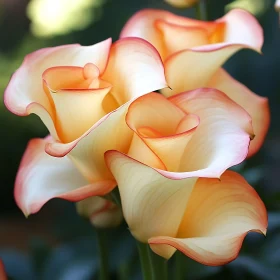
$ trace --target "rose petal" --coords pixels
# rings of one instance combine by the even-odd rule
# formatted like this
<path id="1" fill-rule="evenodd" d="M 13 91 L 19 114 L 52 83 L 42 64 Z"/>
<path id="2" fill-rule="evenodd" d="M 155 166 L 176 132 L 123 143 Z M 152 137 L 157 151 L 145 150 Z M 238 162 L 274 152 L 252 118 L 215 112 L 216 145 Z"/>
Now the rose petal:
<path id="1" fill-rule="evenodd" d="M 182 156 L 186 147 L 199 123 L 198 117 L 194 115 L 187 115 L 184 113 L 176 106 L 161 95 L 155 93 L 151 93 L 138 98 L 130 106 L 126 117 L 126 121 L 128 125 L 146 144 L 150 149 L 163 163 L 167 170 L 172 171 L 177 171 Z M 147 153 L 139 152 L 139 143 L 133 143 L 131 145 L 131 149 L 135 149 L 134 153 L 129 152 L 128 155 L 150 166 L 157 168 L 161 168 L 160 165 L 156 165 L 148 161 Z"/>
<path id="2" fill-rule="evenodd" d="M 267 133 L 270 121 L 270 115 L 268 102 L 268 98 L 261 97 L 252 92 L 246 87 L 233 78 L 224 70 L 220 69 L 212 78 L 208 84 L 209 88 L 210 87 L 216 88 L 224 92 L 233 100 L 244 108 L 249 113 L 252 118 L 252 121 L 255 137 L 250 144 L 249 152 L 248 156 L 252 155 L 258 151 L 262 145 L 265 137 Z"/>
<path id="3" fill-rule="evenodd" d="M 114 188 L 115 184 L 114 180 L 108 181 L 97 182 L 93 184 L 89 184 L 82 176 L 75 167 L 68 157 L 58 158 L 49 156 L 44 150 L 46 142 L 50 141 L 50 139 L 46 138 L 44 139 L 34 139 L 30 141 L 21 162 L 16 179 L 15 186 L 15 199 L 19 207 L 26 216 L 32 213 L 39 211 L 42 206 L 49 200 L 56 197 L 73 201 L 77 201 L 93 195 L 102 195 L 110 191 Z"/>
<path id="4" fill-rule="evenodd" d="M 231 171 L 227 171 L 222 175 L 221 180 L 203 178 L 198 180 L 194 188 L 188 203 L 184 217 L 177 234 L 176 238 L 168 236 L 156 236 L 149 239 L 149 243 L 153 251 L 166 258 L 170 255 L 166 248 L 168 245 L 179 250 L 188 256 L 201 263 L 214 266 L 226 264 L 236 258 L 240 250 L 244 238 L 249 231 L 256 231 L 265 234 L 267 227 L 267 213 L 264 205 L 260 198 L 253 188 L 247 183 L 243 177 L 236 173 Z M 173 216 L 172 210 L 168 216 Z"/>
<path id="5" fill-rule="evenodd" d="M 187 113 L 196 114 L 200 119 L 200 123 L 188 144 L 182 157 L 181 165 L 178 171 L 187 171 L 195 173 L 198 172 L 198 177 L 213 177 L 213 174 L 222 174 L 226 169 L 243 161 L 247 156 L 250 139 L 253 133 L 251 122 L 251 118 L 245 110 L 230 99 L 223 93 L 217 90 L 211 89 L 197 89 L 197 90 L 176 95 L 168 99 Z"/>
<path id="6" fill-rule="evenodd" d="M 163 88 L 167 86 L 164 74 L 164 68 L 160 56 L 155 48 L 148 42 L 139 38 L 125 38 L 119 40 L 112 45 L 109 61 L 105 73 L 101 78 L 113 85 L 111 93 L 119 104 L 120 105 L 134 98 L 150 92 L 156 90 Z"/>
<path id="7" fill-rule="evenodd" d="M 227 59 L 239 50 L 245 46 L 241 45 L 233 44 L 225 46 L 219 46 L 215 44 L 213 45 L 208 45 L 202 50 L 193 50 L 189 49 L 178 52 L 168 58 L 165 63 L 166 77 L 168 84 L 170 88 L 163 89 L 162 92 L 165 96 L 171 96 L 181 92 L 207 86 L 208 83 L 213 76 L 224 63 Z"/>
<path id="8" fill-rule="evenodd" d="M 65 143 L 70 142 L 78 138 L 90 128 L 94 124 L 106 114 L 106 111 L 104 110 L 102 105 L 105 97 L 112 87 L 108 84 L 106 88 L 98 88 L 100 83 L 98 78 L 99 74 L 98 69 L 92 64 L 87 64 L 84 68 L 78 67 L 71 67 L 67 66 L 50 68 L 43 73 L 45 91 L 50 97 L 55 108 L 55 126 L 60 140 Z M 93 83 L 97 83 L 97 88 L 89 88 Z M 90 74 L 90 70 L 98 72 Z"/>
<path id="9" fill-rule="evenodd" d="M 47 95 L 44 93 L 42 85 L 42 74 L 47 69 L 54 66 L 83 66 L 89 62 L 95 64 L 99 69 L 102 74 L 106 66 L 111 45 L 111 39 L 108 39 L 92 46 L 68 45 L 42 49 L 34 52 L 26 56 L 22 64 L 12 77 L 8 86 L 5 91 L 4 100 L 6 107 L 12 112 L 18 115 L 26 115 L 30 113 L 26 109 L 30 103 L 37 103 L 44 107 L 51 116 L 52 114 L 52 109 Z"/>
<path id="10" fill-rule="evenodd" d="M 132 138 L 132 131 L 127 126 L 125 122 L 125 117 L 129 103 L 127 103 L 106 116 L 97 123 L 84 135 L 72 143 L 74 145 L 69 155 L 81 173 L 87 178 L 89 182 L 96 182 L 102 180 L 114 180 L 104 161 L 104 154 L 107 150 L 114 149 L 123 152 L 127 152 Z M 67 146 L 59 143 L 55 143 L 52 145 L 46 147 L 49 149 L 54 149 L 55 151 L 62 152 Z"/>
<path id="11" fill-rule="evenodd" d="M 143 242 L 147 242 L 149 237 L 161 235 L 164 231 L 165 235 L 175 236 L 184 213 L 184 211 L 193 187 L 197 178 L 189 178 L 181 180 L 171 180 L 159 174 L 156 170 L 137 161 L 127 156 L 116 151 L 107 151 L 105 156 L 108 166 L 116 179 L 119 188 L 122 204 L 123 213 L 130 230 L 134 237 Z M 167 218 L 170 211 L 174 214 L 171 219 Z"/>

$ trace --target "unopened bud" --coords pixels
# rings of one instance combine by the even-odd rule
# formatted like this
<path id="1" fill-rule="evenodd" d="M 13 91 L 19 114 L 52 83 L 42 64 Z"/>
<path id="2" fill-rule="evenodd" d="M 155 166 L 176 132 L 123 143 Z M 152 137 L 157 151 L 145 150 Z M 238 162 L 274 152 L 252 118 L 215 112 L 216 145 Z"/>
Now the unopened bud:
<path id="1" fill-rule="evenodd" d="M 197 0 L 166 0 L 164 1 L 171 5 L 177 8 L 185 8 L 190 7 L 197 3 L 199 1 Z"/>
<path id="2" fill-rule="evenodd" d="M 101 197 L 93 196 L 81 201 L 76 203 L 76 208 L 79 215 L 89 219 L 92 225 L 98 228 L 107 228 L 114 227 L 118 226 L 121 222 L 123 218 L 122 212 L 120 208 L 115 204 L 111 201 Z"/>

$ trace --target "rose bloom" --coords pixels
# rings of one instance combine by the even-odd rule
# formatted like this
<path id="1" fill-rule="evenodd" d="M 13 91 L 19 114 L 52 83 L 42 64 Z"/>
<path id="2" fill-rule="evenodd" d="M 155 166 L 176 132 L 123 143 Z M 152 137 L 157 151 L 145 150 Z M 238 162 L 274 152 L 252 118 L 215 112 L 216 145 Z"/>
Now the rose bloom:
<path id="1" fill-rule="evenodd" d="M 129 103 L 137 97 L 166 86 L 162 61 L 156 49 L 150 44 L 142 39 L 136 38 L 124 38 L 111 45 L 111 39 L 86 47 L 78 45 L 71 45 L 42 49 L 26 56 L 21 66 L 13 75 L 4 95 L 4 101 L 7 108 L 12 112 L 18 115 L 23 116 L 33 113 L 37 114 L 48 128 L 51 136 L 44 139 L 35 139 L 30 142 L 22 160 L 16 180 L 15 187 L 15 198 L 18 205 L 26 215 L 37 212 L 45 202 L 54 197 L 58 197 L 74 201 L 78 201 L 94 195 L 102 196 L 111 191 L 116 185 L 114 178 L 106 166 L 104 159 L 105 150 L 115 149 L 119 151 L 126 152 L 131 141 L 132 133 L 125 123 L 124 119 Z"/>
<path id="2" fill-rule="evenodd" d="M 152 250 L 156 253 L 167 259 L 171 257 L 177 249 L 197 261 L 207 265 L 222 265 L 236 258 L 241 247 L 244 238 L 249 231 L 256 231 L 265 234 L 267 226 L 267 213 L 264 205 L 257 193 L 241 176 L 234 172 L 225 170 L 234 165 L 238 164 L 246 158 L 253 133 L 251 118 L 247 112 L 223 93 L 214 89 L 205 88 L 178 94 L 167 99 L 158 93 L 151 93 L 138 98 L 130 104 L 126 118 L 126 122 L 134 134 L 129 150 L 126 154 L 115 151 L 108 151 L 105 155 L 107 163 L 118 184 L 125 219 L 133 236 L 142 242 L 148 242 Z"/>
<path id="3" fill-rule="evenodd" d="M 263 42 L 263 32 L 261 27 L 255 18 L 249 13 L 243 10 L 236 9 L 231 11 L 223 17 L 217 20 L 210 22 L 196 20 L 175 15 L 169 12 L 161 10 L 143 10 L 132 16 L 124 27 L 121 33 L 121 38 L 133 36 L 143 38 L 152 43 L 158 50 L 165 64 L 166 78 L 170 88 L 162 90 L 163 94 L 168 97 L 187 90 L 195 89 L 201 87 L 211 87 L 216 88 L 224 92 L 233 100 L 246 109 L 252 118 L 255 138 L 250 144 L 249 157 L 260 149 L 268 129 L 270 118 L 267 98 L 261 97 L 252 92 L 246 87 L 234 79 L 221 67 L 227 59 L 242 48 L 248 48 L 260 52 Z"/>

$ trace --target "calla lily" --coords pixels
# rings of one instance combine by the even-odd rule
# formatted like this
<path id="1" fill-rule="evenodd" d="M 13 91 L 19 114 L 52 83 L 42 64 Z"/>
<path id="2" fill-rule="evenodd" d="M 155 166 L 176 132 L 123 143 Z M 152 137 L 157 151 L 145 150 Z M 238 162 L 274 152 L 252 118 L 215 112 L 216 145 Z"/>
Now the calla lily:
<path id="1" fill-rule="evenodd" d="M 17 201 L 21 209 L 26 213 L 35 213 L 48 200 L 54 197 L 60 197 L 77 201 L 92 195 L 103 195 L 111 190 L 114 179 L 107 167 L 104 160 L 104 152 L 111 149 L 127 152 L 132 138 L 132 133 L 125 123 L 124 119 L 129 103 L 137 97 L 166 86 L 163 64 L 158 52 L 151 44 L 140 38 L 123 38 L 111 45 L 111 38 L 88 48 L 78 45 L 70 45 L 39 50 L 27 56 L 21 66 L 14 74 L 5 92 L 4 100 L 7 108 L 14 113 L 23 116 L 34 113 L 40 117 L 49 130 L 51 137 L 30 144 L 22 161 L 15 190 Z M 43 149 L 51 156 L 62 157 L 67 154 L 77 168 L 85 178 L 87 186 L 76 184 L 74 189 L 75 180 L 69 184 L 65 183 L 56 189 L 51 186 L 47 189 L 43 183 L 40 190 L 36 181 L 37 176 L 28 178 L 29 173 L 34 174 L 34 169 L 41 169 L 44 164 L 46 158 L 51 162 L 58 159 L 51 159 L 44 154 Z M 22 188 L 27 191 L 21 199 Z M 41 152 L 32 152 L 33 148 Z M 39 159 L 33 160 L 38 155 Z M 46 179 L 47 174 L 43 175 Z"/>
<path id="2" fill-rule="evenodd" d="M 249 231 L 254 231 L 266 233 L 267 223 L 267 216 L 265 207 L 258 195 L 241 176 L 234 172 L 227 171 L 217 179 L 192 177 L 175 181 L 160 174 L 159 170 L 151 168 L 115 151 L 106 152 L 109 165 L 118 183 L 121 195 L 124 214 L 126 220 L 134 237 L 143 242 L 148 242 L 154 252 L 167 259 L 171 257 L 177 249 L 197 261 L 207 265 L 222 265 L 236 258 L 241 247 L 243 239 Z"/>
<path id="3" fill-rule="evenodd" d="M 85 217 L 85 218 L 89 219 L 92 225 L 97 228 L 107 228 L 114 227 L 118 226 L 121 222 L 123 218 L 122 212 L 120 208 L 115 204 L 113 202 L 101 197 L 94 196 L 78 202 L 77 201 L 76 206 L 77 210 L 80 215 Z"/>
<path id="4" fill-rule="evenodd" d="M 108 151 L 105 155 L 107 164 L 118 184 L 120 192 L 124 216 L 133 235 L 141 241 L 146 242 L 152 237 L 162 235 L 165 231 L 167 236 L 175 236 L 184 214 L 186 205 L 199 177 L 212 178 L 219 178 L 226 169 L 241 162 L 246 158 L 252 133 L 251 118 L 245 110 L 234 102 L 223 93 L 213 89 L 199 89 L 194 91 L 182 93 L 167 99 L 156 93 L 151 93 L 141 97 L 132 102 L 128 109 L 126 120 L 127 124 L 134 133 L 130 147 L 126 155 L 117 151 Z M 175 213 L 169 218 L 168 212 Z"/>
<path id="5" fill-rule="evenodd" d="M 255 137 L 250 146 L 249 156 L 257 152 L 261 146 L 263 142 L 268 129 L 270 118 L 267 98 L 260 97 L 234 79 L 221 68 L 227 59 L 238 51 L 244 48 L 248 48 L 260 52 L 263 44 L 263 32 L 261 27 L 255 18 L 249 13 L 243 10 L 236 9 L 231 11 L 223 17 L 213 22 L 208 22 L 200 21 L 175 15 L 169 12 L 160 10 L 144 10 L 137 13 L 127 22 L 121 33 L 121 38 L 132 36 L 146 39 L 154 45 L 162 56 L 165 65 L 167 82 L 170 88 L 163 89 L 162 91 L 165 96 L 171 96 L 184 91 L 195 89 L 201 87 L 213 87 L 225 92 L 230 98 L 246 109 L 252 117 Z"/>

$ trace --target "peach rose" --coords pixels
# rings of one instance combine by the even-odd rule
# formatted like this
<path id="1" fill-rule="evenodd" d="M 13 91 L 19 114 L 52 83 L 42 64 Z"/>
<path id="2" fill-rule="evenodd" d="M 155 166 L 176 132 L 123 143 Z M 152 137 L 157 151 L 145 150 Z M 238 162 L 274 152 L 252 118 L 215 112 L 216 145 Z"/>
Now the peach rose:
<path id="1" fill-rule="evenodd" d="M 158 93 L 151 93 L 138 98 L 130 104 L 126 118 L 127 124 L 134 133 L 130 148 L 126 154 L 115 151 L 108 151 L 105 155 L 107 163 L 117 182 L 119 188 L 124 216 L 134 237 L 143 242 L 148 242 L 154 251 L 165 258 L 170 258 L 176 249 L 202 263 L 210 265 L 221 265 L 233 260 L 237 255 L 243 240 L 248 231 L 259 231 L 265 234 L 267 225 L 267 217 L 265 207 L 255 191 L 246 182 L 241 176 L 226 169 L 243 161 L 247 155 L 252 134 L 251 118 L 247 112 L 223 93 L 217 90 L 204 88 L 175 95 L 167 99 Z"/>
<path id="2" fill-rule="evenodd" d="M 252 92 L 243 85 L 234 79 L 224 70 L 221 67 L 227 59 L 242 48 L 249 48 L 259 52 L 263 44 L 263 32 L 261 27 L 255 18 L 247 12 L 239 9 L 236 9 L 231 11 L 223 17 L 213 22 L 206 22 L 178 16 L 166 11 L 158 10 L 143 10 L 135 14 L 127 23 L 124 27 L 121 33 L 121 38 L 133 36 L 146 39 L 154 45 L 162 56 L 165 65 L 167 82 L 170 87 L 161 91 L 166 97 L 188 90 L 195 89 L 201 87 L 211 87 L 216 88 L 224 92 L 233 100 L 246 109 L 252 117 L 255 137 L 250 146 L 249 156 L 258 151 L 262 144 L 268 129 L 270 118 L 267 98 L 260 97 Z"/>
<path id="3" fill-rule="evenodd" d="M 92 46 L 69 45 L 39 50 L 27 56 L 23 63 L 13 76 L 5 92 L 4 101 L 7 108 L 15 114 L 23 116 L 33 113 L 37 114 L 47 127 L 51 135 L 43 140 L 33 140 L 30 144 L 21 163 L 15 186 L 15 197 L 19 206 L 26 215 L 38 211 L 46 201 L 54 197 L 59 197 L 76 201 L 81 200 L 93 195 L 103 195 L 111 191 L 116 185 L 113 176 L 107 168 L 104 159 L 104 152 L 110 149 L 116 149 L 126 153 L 131 140 L 132 133 L 126 125 L 124 119 L 129 102 L 142 95 L 166 86 L 162 61 L 157 51 L 151 44 L 140 38 L 123 38 L 111 45 L 111 38 Z M 76 171 L 72 175 L 69 160 L 64 158 L 58 159 L 50 156 L 63 157 L 67 154 L 84 178 L 83 182 L 73 177 Z M 45 154 L 44 150 L 50 155 Z"/>

